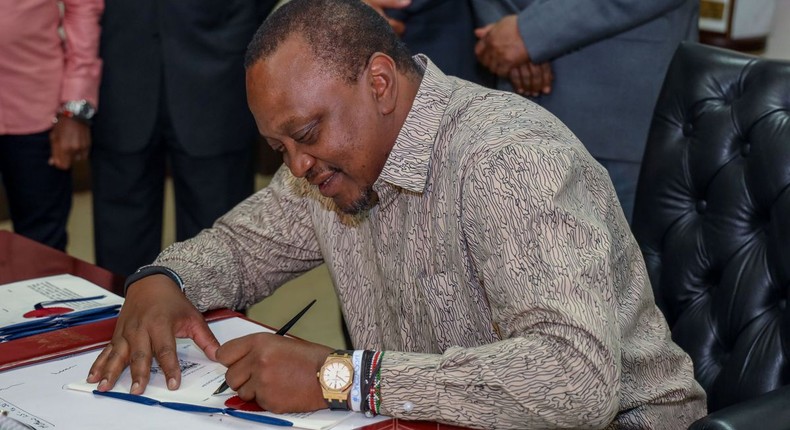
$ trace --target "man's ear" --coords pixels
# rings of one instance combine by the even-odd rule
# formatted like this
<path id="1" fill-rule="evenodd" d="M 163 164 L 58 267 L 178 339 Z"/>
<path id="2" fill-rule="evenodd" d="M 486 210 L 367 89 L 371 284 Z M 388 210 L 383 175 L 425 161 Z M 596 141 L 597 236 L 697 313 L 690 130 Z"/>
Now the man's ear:
<path id="1" fill-rule="evenodd" d="M 379 105 L 381 114 L 386 115 L 394 111 L 397 104 L 398 94 L 398 80 L 399 76 L 394 60 L 386 54 L 375 52 L 370 58 L 368 64 L 368 71 L 367 78 L 373 95 Z"/>

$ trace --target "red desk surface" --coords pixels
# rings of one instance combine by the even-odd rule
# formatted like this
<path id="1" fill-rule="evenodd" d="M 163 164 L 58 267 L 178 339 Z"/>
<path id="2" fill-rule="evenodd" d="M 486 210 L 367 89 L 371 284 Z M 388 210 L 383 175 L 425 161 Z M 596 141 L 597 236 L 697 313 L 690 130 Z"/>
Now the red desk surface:
<path id="1" fill-rule="evenodd" d="M 4 284 L 34 278 L 62 274 L 71 274 L 88 280 L 119 295 L 123 292 L 123 277 L 114 274 L 102 268 L 68 255 L 64 253 L 8 231 L 0 230 L 0 284 Z"/>

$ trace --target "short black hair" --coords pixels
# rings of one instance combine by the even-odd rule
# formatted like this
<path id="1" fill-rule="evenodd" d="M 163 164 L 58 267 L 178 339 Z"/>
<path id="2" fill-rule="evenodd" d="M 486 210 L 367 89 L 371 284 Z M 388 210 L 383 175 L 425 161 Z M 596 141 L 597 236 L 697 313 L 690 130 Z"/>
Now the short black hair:
<path id="1" fill-rule="evenodd" d="M 328 72 L 350 83 L 355 83 L 373 53 L 380 52 L 390 56 L 403 73 L 421 75 L 421 70 L 414 61 L 408 49 L 394 32 L 386 20 L 375 11 L 360 0 L 292 0 L 271 14 L 258 29 L 248 46 L 245 58 L 245 68 L 249 68 L 260 60 L 269 57 L 291 34 L 299 34 L 309 45 L 313 53 Z"/>

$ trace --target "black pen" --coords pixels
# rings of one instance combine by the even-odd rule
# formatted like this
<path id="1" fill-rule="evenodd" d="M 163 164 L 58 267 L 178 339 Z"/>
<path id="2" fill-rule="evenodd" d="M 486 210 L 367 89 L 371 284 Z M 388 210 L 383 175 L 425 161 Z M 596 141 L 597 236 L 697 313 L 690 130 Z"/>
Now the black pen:
<path id="1" fill-rule="evenodd" d="M 307 311 L 316 301 L 316 299 L 314 299 L 304 308 L 290 320 L 278 330 L 274 333 L 277 335 L 284 336 L 293 326 Z M 214 391 L 212 395 L 220 394 L 226 391 L 229 387 L 226 381 L 222 381 L 224 382 Z"/>

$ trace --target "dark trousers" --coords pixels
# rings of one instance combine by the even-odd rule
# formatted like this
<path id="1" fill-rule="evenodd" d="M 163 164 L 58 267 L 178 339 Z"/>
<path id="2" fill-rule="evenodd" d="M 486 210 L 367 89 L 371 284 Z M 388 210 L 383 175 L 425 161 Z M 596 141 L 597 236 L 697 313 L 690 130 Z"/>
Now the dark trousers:
<path id="1" fill-rule="evenodd" d="M 108 149 L 111 145 L 94 146 L 91 157 L 93 185 L 94 237 L 97 264 L 119 275 L 127 276 L 143 265 L 150 264 L 161 250 L 163 218 L 164 184 L 168 167 L 174 183 L 176 215 L 176 241 L 182 241 L 191 238 L 252 193 L 254 189 L 253 149 L 209 157 L 195 157 L 188 154 L 176 137 L 167 114 L 161 114 L 150 142 L 143 151 L 132 153 L 117 152 Z"/>
<path id="2" fill-rule="evenodd" d="M 47 164 L 51 154 L 49 131 L 26 135 L 0 135 L 0 174 L 7 193 L 9 208 L 14 231 L 19 234 L 60 250 L 65 250 L 67 239 L 66 226 L 72 203 L 72 180 L 71 171 L 63 171 Z"/>

